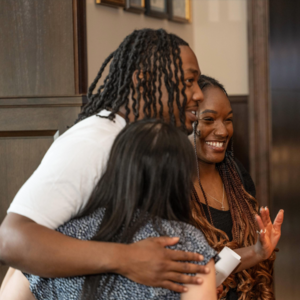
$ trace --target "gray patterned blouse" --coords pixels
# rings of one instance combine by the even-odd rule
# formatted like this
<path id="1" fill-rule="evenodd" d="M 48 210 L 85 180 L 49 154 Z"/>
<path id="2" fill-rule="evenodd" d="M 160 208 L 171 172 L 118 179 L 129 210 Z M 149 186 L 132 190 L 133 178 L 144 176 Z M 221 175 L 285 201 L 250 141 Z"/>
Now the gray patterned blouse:
<path id="1" fill-rule="evenodd" d="M 127 278 L 117 274 L 103 274 L 99 282 L 99 293 L 95 295 L 95 299 L 108 300 L 106 299 L 117 300 L 138 300 L 153 299 L 180 300 L 180 294 L 163 288 L 151 287 L 136 283 Z M 34 296 L 39 300 L 79 300 L 85 277 L 81 276 L 64 278 L 44 278 L 33 275 L 25 274 L 30 283 L 30 288 Z M 173 249 L 194 252 L 204 255 L 204 260 L 196 263 L 203 265 L 207 264 L 211 258 L 217 259 L 217 252 L 210 247 L 201 231 L 190 225 L 185 223 L 172 221 L 162 220 L 162 227 L 166 234 L 171 237 L 180 237 L 179 243 L 169 248 Z M 90 215 L 69 221 L 56 230 L 71 237 L 83 240 L 90 240 L 98 231 L 106 209 L 99 209 Z M 151 221 L 141 228 L 134 235 L 133 242 L 137 242 L 150 237 L 156 237 L 160 236 Z"/>

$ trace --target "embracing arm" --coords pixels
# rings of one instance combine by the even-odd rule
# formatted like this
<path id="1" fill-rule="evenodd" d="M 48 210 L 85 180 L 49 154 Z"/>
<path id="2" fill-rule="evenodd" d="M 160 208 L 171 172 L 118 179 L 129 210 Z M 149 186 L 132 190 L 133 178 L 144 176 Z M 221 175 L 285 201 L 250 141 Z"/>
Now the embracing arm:
<path id="1" fill-rule="evenodd" d="M 261 216 L 256 215 L 256 219 L 260 230 L 259 237 L 256 244 L 251 246 L 233 250 L 241 256 L 241 264 L 233 271 L 236 273 L 246 269 L 248 269 L 269 258 L 274 250 L 280 238 L 281 234 L 281 226 L 283 222 L 284 216 L 284 211 L 282 210 L 279 211 L 275 219 L 273 225 L 270 217 L 269 210 L 266 206 L 266 208 L 261 208 L 260 211 Z"/>
<path id="2" fill-rule="evenodd" d="M 182 261 L 198 261 L 202 259 L 201 255 L 182 251 L 175 251 L 164 248 L 178 243 L 178 238 L 169 238 L 165 237 L 153 238 L 129 245 L 79 240 L 69 237 L 40 225 L 25 217 L 14 213 L 9 213 L 0 228 L 0 262 L 11 266 L 26 272 L 44 277 L 60 277 L 111 272 L 117 273 L 125 276 L 136 282 L 151 286 L 158 286 L 180 292 L 184 292 L 184 287 L 173 282 L 199 284 L 198 278 L 182 274 L 185 273 L 205 273 L 205 267 L 190 263 L 182 263 Z"/>

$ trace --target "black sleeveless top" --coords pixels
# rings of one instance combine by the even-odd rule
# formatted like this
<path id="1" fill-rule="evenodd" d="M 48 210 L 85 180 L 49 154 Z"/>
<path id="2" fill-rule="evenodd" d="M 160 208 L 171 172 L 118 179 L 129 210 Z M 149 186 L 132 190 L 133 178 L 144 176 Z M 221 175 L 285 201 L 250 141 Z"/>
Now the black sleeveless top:
<path id="1" fill-rule="evenodd" d="M 226 211 L 219 210 L 209 206 L 210 209 L 212 220 L 215 227 L 225 232 L 231 242 L 233 238 L 232 233 L 232 228 L 233 224 L 231 216 L 230 210 Z M 235 158 L 236 168 L 245 189 L 251 196 L 256 197 L 256 191 L 255 186 L 252 179 L 250 175 L 240 162 Z M 226 300 L 238 300 L 238 295 L 236 289 L 230 289 L 226 296 Z M 205 214 L 207 219 L 209 220 L 209 216 L 208 209 L 206 205 L 202 203 Z"/>

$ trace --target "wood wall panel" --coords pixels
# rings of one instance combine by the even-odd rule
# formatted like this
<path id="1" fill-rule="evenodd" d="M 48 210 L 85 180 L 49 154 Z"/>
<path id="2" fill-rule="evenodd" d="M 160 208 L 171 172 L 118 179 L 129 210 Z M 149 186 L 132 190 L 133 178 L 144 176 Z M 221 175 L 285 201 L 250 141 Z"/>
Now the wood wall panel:
<path id="1" fill-rule="evenodd" d="M 44 155 L 54 140 L 54 136 L 48 136 L 42 135 L 43 136 L 34 135 L 37 131 L 32 131 L 32 136 L 28 136 L 31 131 L 27 131 L 27 136 L 18 137 L 14 136 L 17 134 L 11 134 L 12 136 L 1 137 L 6 134 L 4 132 L 0 133 L 0 156 L 6 159 L 0 159 L 0 209 L 0 220 L 2 221 L 6 215 L 6 212 L 12 200 L 22 185 L 31 175 L 38 166 Z M 0 278 L 3 278 L 7 270 L 7 266 L 0 266 Z M 20 133 L 17 135 L 21 135 L 24 133 Z M 50 134 L 50 131 L 46 132 Z"/>
<path id="2" fill-rule="evenodd" d="M 277 300 L 299 300 L 300 260 L 300 220 L 299 216 L 300 208 L 299 196 L 300 192 L 300 124 L 299 120 L 300 112 L 300 21 L 299 17 L 300 11 L 300 1 L 292 1 L 270 0 L 270 67 L 271 91 L 273 143 L 272 148 L 272 171 L 271 182 L 272 208 L 273 216 L 282 207 L 285 211 L 285 218 L 282 230 L 282 236 L 278 246 L 279 250 L 275 264 L 275 291 Z"/>
<path id="3" fill-rule="evenodd" d="M 247 2 L 248 6 L 248 47 L 249 69 L 249 125 L 250 147 L 250 169 L 252 177 L 256 185 L 257 197 L 261 205 L 268 206 L 270 203 L 270 168 L 271 146 L 271 119 L 270 102 L 269 79 L 269 46 L 268 42 L 269 34 L 269 0 L 252 0 Z"/>
<path id="4" fill-rule="evenodd" d="M 81 96 L 74 97 L 52 97 L 16 98 L 0 99 L 0 225 L 5 215 L 8 208 L 16 193 L 37 167 L 48 149 L 56 137 L 66 131 L 68 127 L 72 126 L 81 108 L 83 100 Z M 0 266 L 0 282 L 1 282 L 7 269 L 6 267 Z"/>
<path id="5" fill-rule="evenodd" d="M 1 39 L 0 48 L 0 96 L 17 96 L 24 95 L 28 96 L 41 95 L 68 95 L 75 94 L 74 53 L 73 26 L 73 4 L 72 0 L 55 1 L 51 0 L 0 0 L 0 35 Z"/>
<path id="6" fill-rule="evenodd" d="M 233 138 L 234 154 L 247 170 L 249 171 L 250 166 L 249 163 L 249 140 L 248 107 L 248 96 L 229 96 L 234 116 L 234 133 Z"/>

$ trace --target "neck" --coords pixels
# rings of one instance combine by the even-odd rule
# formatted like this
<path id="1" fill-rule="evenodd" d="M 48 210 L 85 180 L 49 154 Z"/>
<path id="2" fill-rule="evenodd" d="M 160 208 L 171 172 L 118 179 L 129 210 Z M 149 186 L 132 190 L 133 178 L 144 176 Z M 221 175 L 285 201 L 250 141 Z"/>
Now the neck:
<path id="1" fill-rule="evenodd" d="M 198 159 L 199 169 L 199 173 L 201 181 L 209 181 L 213 180 L 216 176 L 219 176 L 218 170 L 216 168 L 216 164 L 210 164 L 203 162 L 199 160 Z"/>

